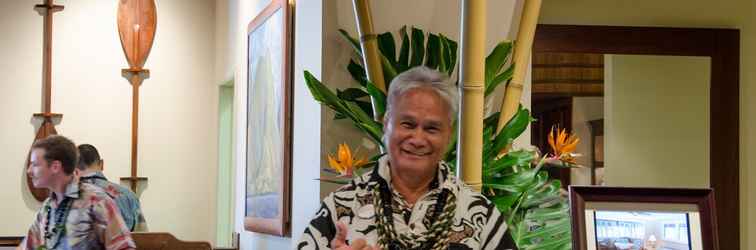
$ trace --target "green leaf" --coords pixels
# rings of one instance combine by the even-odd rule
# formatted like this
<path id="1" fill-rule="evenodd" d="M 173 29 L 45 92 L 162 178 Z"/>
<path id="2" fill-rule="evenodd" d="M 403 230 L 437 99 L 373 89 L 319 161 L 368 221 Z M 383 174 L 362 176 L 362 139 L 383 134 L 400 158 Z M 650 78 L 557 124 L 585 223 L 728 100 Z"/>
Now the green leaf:
<path id="1" fill-rule="evenodd" d="M 490 83 L 487 80 L 486 83 L 487 83 L 485 87 L 484 97 L 487 97 L 489 95 L 503 82 L 511 80 L 514 71 L 514 67 L 512 64 L 507 70 L 498 75 L 492 79 Z"/>
<path id="2" fill-rule="evenodd" d="M 394 77 L 398 74 L 397 70 L 385 56 L 382 55 L 380 56 L 383 69 L 385 83 L 384 86 L 388 89 L 389 86 Z"/>
<path id="3" fill-rule="evenodd" d="M 490 164 L 485 164 L 489 166 L 484 166 L 482 174 L 485 176 L 490 176 L 503 170 L 504 169 L 510 169 L 514 166 L 524 166 L 528 165 L 533 161 L 535 157 L 534 152 L 523 150 L 509 152 L 501 158 L 495 160 Z"/>
<path id="4" fill-rule="evenodd" d="M 562 217 L 552 224 L 548 224 L 542 227 L 532 231 L 526 233 L 522 236 L 521 240 L 529 240 L 538 238 L 543 239 L 547 239 L 554 235 L 558 234 L 562 234 L 566 232 L 571 232 L 570 223 L 570 217 Z"/>
<path id="5" fill-rule="evenodd" d="M 532 120 L 529 111 L 525 109 L 520 105 L 517 113 L 510 119 L 499 133 L 494 139 L 493 146 L 484 150 L 484 159 L 490 159 L 501 152 L 508 144 L 524 132 L 527 127 Z"/>
<path id="6" fill-rule="evenodd" d="M 483 178 L 483 186 L 512 193 L 520 193 L 525 191 L 528 186 L 533 182 L 537 172 L 537 169 L 532 169 L 523 171 L 499 178 Z"/>
<path id="7" fill-rule="evenodd" d="M 342 104 L 340 103 L 340 99 L 324 85 L 312 75 L 309 71 L 305 71 L 304 74 L 305 80 L 308 87 L 315 100 L 321 103 L 330 107 L 337 112 L 342 112 L 347 108 Z"/>
<path id="8" fill-rule="evenodd" d="M 348 100 L 352 101 L 363 97 L 368 96 L 368 93 L 361 89 L 357 88 L 348 88 L 342 91 L 337 89 L 337 96 L 342 99 L 344 100 Z"/>
<path id="9" fill-rule="evenodd" d="M 424 35 L 422 30 L 413 27 L 411 33 L 412 38 L 411 45 L 411 50 L 412 54 L 411 57 L 411 61 L 409 67 L 410 68 L 421 65 L 423 61 L 424 57 L 424 49 L 425 51 L 424 42 Z"/>
<path id="10" fill-rule="evenodd" d="M 439 36 L 429 33 L 428 36 L 428 40 L 426 50 L 426 59 L 425 66 L 426 66 L 432 69 L 437 69 L 439 65 L 439 61 L 441 56 Z"/>
<path id="11" fill-rule="evenodd" d="M 358 128 L 359 128 L 368 134 L 370 137 L 372 139 L 379 145 L 383 147 L 384 145 L 382 139 L 383 134 L 382 127 L 377 122 L 371 121 L 367 121 L 369 122 L 358 123 L 356 124 Z"/>
<path id="12" fill-rule="evenodd" d="M 446 62 L 447 66 L 447 75 L 451 76 L 453 72 L 456 65 L 457 57 L 457 42 L 447 38 L 443 35 L 439 35 L 441 40 L 444 41 L 445 45 L 444 44 L 445 49 L 443 52 L 444 61 Z"/>
<path id="13" fill-rule="evenodd" d="M 345 105 L 349 114 L 358 122 L 363 122 L 372 121 L 372 118 L 366 112 L 355 103 L 351 102 L 342 102 L 347 105 Z"/>
<path id="14" fill-rule="evenodd" d="M 379 49 L 382 54 L 387 57 L 392 64 L 395 64 L 396 56 L 396 51 L 395 42 L 393 36 L 390 32 L 385 32 L 377 36 L 377 41 Z"/>
<path id="15" fill-rule="evenodd" d="M 358 82 L 360 85 L 364 87 L 367 81 L 366 71 L 365 70 L 362 66 L 354 61 L 354 60 L 350 59 L 350 61 L 347 67 L 347 69 L 354 80 Z"/>
<path id="16" fill-rule="evenodd" d="M 368 94 L 372 97 L 372 101 L 379 115 L 379 117 L 382 117 L 385 112 L 386 102 L 386 96 L 383 91 L 379 90 L 376 86 L 369 82 L 368 82 L 366 86 Z"/>
<path id="17" fill-rule="evenodd" d="M 557 180 L 553 180 L 542 189 L 536 192 L 532 192 L 527 195 L 524 199 L 522 206 L 526 208 L 537 206 L 553 201 L 563 199 L 560 195 L 561 182 Z"/>
<path id="18" fill-rule="evenodd" d="M 569 235 L 565 235 L 565 237 L 559 237 L 549 241 L 543 241 L 536 244 L 528 245 L 521 247 L 517 246 L 522 250 L 540 250 L 544 249 L 548 250 L 553 249 L 571 249 L 571 244 L 572 240 Z"/>
<path id="19" fill-rule="evenodd" d="M 372 104 L 370 102 L 366 101 L 354 100 L 356 101 L 351 101 L 354 103 L 366 114 L 371 118 L 369 119 L 374 119 L 374 116 Z"/>
<path id="20" fill-rule="evenodd" d="M 409 49 L 410 51 L 409 39 L 406 30 L 406 26 L 402 26 L 402 27 L 399 31 L 401 38 L 401 43 L 400 52 L 397 64 L 397 69 L 401 72 L 406 71 L 409 67 L 408 60 L 409 62 Z"/>
<path id="21" fill-rule="evenodd" d="M 569 208 L 566 206 L 562 206 L 555 208 L 535 208 L 528 211 L 525 215 L 525 220 L 533 220 L 540 221 L 556 219 L 562 218 L 569 212 Z"/>
<path id="22" fill-rule="evenodd" d="M 346 41 L 350 43 L 350 44 L 353 48 L 356 54 L 360 57 L 362 57 L 362 53 L 361 46 L 358 40 L 350 35 L 348 32 L 343 29 L 338 30 L 340 34 Z"/>
<path id="23" fill-rule="evenodd" d="M 484 128 L 489 128 L 493 127 L 494 128 L 498 125 L 498 121 L 500 114 L 500 112 L 495 112 L 488 117 L 484 119 Z M 484 136 L 484 140 L 489 140 L 492 138 L 485 138 Z"/>
<path id="24" fill-rule="evenodd" d="M 491 197 L 490 198 L 491 200 L 502 213 L 503 213 L 511 209 L 511 208 L 519 198 L 519 195 L 515 194 L 516 195 L 502 195 Z"/>
<path id="25" fill-rule="evenodd" d="M 499 42 L 494 48 L 490 54 L 486 57 L 485 62 L 485 80 L 486 86 L 490 85 L 493 79 L 498 73 L 502 68 L 506 61 L 511 51 L 512 47 L 512 42 Z"/>

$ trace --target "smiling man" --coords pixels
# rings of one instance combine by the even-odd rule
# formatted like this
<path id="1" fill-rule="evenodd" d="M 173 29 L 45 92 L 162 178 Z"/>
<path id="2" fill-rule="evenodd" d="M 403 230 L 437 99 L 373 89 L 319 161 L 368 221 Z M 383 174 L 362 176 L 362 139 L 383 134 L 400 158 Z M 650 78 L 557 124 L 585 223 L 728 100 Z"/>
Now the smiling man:
<path id="1" fill-rule="evenodd" d="M 35 142 L 31 148 L 30 164 L 26 172 L 31 178 L 34 186 L 38 188 L 46 188 L 50 190 L 50 196 L 45 200 L 19 249 L 33 250 L 44 249 L 88 250 L 103 249 L 112 250 L 135 249 L 135 245 L 114 201 L 101 189 L 93 185 L 85 183 L 80 183 L 74 174 L 74 169 L 77 163 L 78 155 L 76 145 L 70 140 L 62 136 L 53 135 Z"/>
<path id="2" fill-rule="evenodd" d="M 302 249 L 500 249 L 506 225 L 500 213 L 490 201 L 464 184 L 456 178 L 448 165 L 442 161 L 453 134 L 453 121 L 457 117 L 458 99 L 457 89 L 443 74 L 425 67 L 417 67 L 398 75 L 390 85 L 384 122 L 384 144 L 387 148 L 387 155 L 381 158 L 376 168 L 326 197 L 320 209 L 304 233 L 297 248 Z"/>

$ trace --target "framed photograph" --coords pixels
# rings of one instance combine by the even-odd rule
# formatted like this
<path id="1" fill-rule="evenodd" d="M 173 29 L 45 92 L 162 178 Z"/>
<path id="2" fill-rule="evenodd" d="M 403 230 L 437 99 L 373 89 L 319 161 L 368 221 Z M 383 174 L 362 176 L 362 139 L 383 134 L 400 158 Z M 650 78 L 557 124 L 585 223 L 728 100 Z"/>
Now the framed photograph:
<path id="1" fill-rule="evenodd" d="M 573 249 L 580 250 L 719 250 L 718 241 L 714 197 L 714 192 L 710 189 L 633 188 L 592 186 L 570 186 L 570 199 L 573 234 Z"/>
<path id="2" fill-rule="evenodd" d="M 281 236 L 289 236 L 290 216 L 291 130 L 292 126 L 291 115 L 290 56 L 291 26 L 290 7 L 287 0 L 273 0 L 248 24 L 247 83 L 247 127 L 246 150 L 246 185 L 244 226 L 246 230 Z"/>

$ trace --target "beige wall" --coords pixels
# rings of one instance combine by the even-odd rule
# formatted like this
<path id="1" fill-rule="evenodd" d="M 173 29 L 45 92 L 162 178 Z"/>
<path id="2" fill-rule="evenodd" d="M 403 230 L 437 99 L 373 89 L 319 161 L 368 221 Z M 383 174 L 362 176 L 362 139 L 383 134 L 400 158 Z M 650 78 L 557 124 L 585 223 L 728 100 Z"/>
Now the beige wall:
<path id="1" fill-rule="evenodd" d="M 571 185 L 591 185 L 591 174 L 590 169 L 592 165 L 591 159 L 592 155 L 591 146 L 591 133 L 588 121 L 604 118 L 604 97 L 573 97 L 572 120 L 572 127 L 573 131 L 580 140 L 576 148 L 575 152 L 582 154 L 582 157 L 577 157 L 577 164 L 586 168 L 575 168 L 571 169 Z"/>
<path id="2" fill-rule="evenodd" d="M 748 131 L 756 122 L 756 100 L 746 98 L 756 94 L 756 73 L 746 70 L 756 65 L 756 20 L 753 14 L 755 2 L 746 0 L 733 0 L 714 3 L 703 0 L 681 0 L 659 1 L 646 0 L 634 1 L 612 0 L 576 0 L 572 1 L 546 0 L 543 6 L 540 22 L 552 24 L 582 24 L 605 25 L 647 26 L 696 27 L 710 27 L 737 28 L 741 30 L 740 101 L 740 155 L 741 249 L 756 249 L 756 233 L 748 225 L 756 225 L 756 210 L 748 208 L 756 207 L 756 186 L 748 184 L 756 181 L 756 175 L 753 170 L 756 161 L 756 157 L 749 153 L 756 145 L 756 134 Z"/>
<path id="3" fill-rule="evenodd" d="M 709 103 L 708 99 L 710 58 L 705 57 L 658 56 L 636 55 L 605 55 L 605 176 L 606 186 L 678 187 L 704 188 L 709 186 Z"/>
<path id="4" fill-rule="evenodd" d="M 210 1 L 165 1 L 157 1 L 158 12 L 157 33 L 151 55 L 145 67 L 151 70 L 151 78 L 145 81 L 141 88 L 139 175 L 149 178 L 148 186 L 141 196 L 142 204 L 151 231 L 170 231 L 181 239 L 213 241 L 215 224 L 216 137 L 217 89 L 213 81 L 214 39 L 214 3 Z M 59 133 L 68 136 L 77 143 L 91 143 L 98 147 L 106 163 L 105 174 L 111 181 L 128 175 L 130 170 L 130 121 L 131 95 L 129 83 L 120 76 L 120 69 L 127 66 L 119 41 L 116 23 L 117 1 L 77 0 L 54 2 L 65 6 L 65 10 L 55 14 L 53 44 L 53 111 L 64 114 L 62 122 L 56 126 Z M 0 168 L 6 174 L 0 177 L 0 199 L 4 202 L 0 214 L 0 235 L 21 235 L 25 233 L 39 204 L 29 195 L 24 183 L 23 170 L 26 152 L 34 137 L 37 123 L 31 123 L 31 114 L 41 110 L 42 19 L 32 8 L 35 2 L 17 0 L 3 2 L 0 12 L 0 33 L 6 34 L 0 45 L 0 74 L 4 76 L 0 84 L 0 138 L 3 150 L 0 155 L 4 162 Z"/>

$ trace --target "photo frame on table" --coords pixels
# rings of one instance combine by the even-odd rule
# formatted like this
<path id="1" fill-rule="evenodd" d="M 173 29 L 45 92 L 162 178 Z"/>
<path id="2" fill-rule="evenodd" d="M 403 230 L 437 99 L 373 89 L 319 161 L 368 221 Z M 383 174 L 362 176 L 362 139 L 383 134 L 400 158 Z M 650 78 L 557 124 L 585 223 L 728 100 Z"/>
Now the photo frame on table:
<path id="1" fill-rule="evenodd" d="M 718 250 L 717 224 L 713 189 L 642 188 L 587 186 L 569 186 L 573 239 L 573 249 L 580 250 L 627 249 L 640 250 L 683 249 L 694 250 Z"/>
<path id="2" fill-rule="evenodd" d="M 287 0 L 273 0 L 248 24 L 247 43 L 247 114 L 245 207 L 244 230 L 281 236 L 288 236 L 290 228 L 290 201 L 291 151 L 292 107 L 290 75 L 291 75 L 291 7 Z"/>

